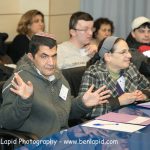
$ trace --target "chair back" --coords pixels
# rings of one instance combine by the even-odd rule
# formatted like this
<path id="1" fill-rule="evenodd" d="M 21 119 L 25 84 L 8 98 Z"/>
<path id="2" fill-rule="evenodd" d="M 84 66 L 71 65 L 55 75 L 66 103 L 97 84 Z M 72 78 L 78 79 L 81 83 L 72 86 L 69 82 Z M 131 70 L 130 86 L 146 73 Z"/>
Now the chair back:
<path id="1" fill-rule="evenodd" d="M 71 90 L 71 94 L 75 97 L 79 95 L 78 94 L 82 78 L 83 75 L 86 68 L 87 67 L 77 67 L 75 68 L 64 69 L 63 68 L 62 73 L 68 82 L 70 86 Z"/>

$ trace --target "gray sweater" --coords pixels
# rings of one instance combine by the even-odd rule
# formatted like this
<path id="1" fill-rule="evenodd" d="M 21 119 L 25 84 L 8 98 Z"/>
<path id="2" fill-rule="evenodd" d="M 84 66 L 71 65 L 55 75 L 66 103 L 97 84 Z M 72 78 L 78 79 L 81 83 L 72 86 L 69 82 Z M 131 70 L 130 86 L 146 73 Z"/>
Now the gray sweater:
<path id="1" fill-rule="evenodd" d="M 49 81 L 39 74 L 30 60 L 25 56 L 19 64 L 16 70 L 25 82 L 30 81 L 32 82 L 34 88 L 34 92 L 30 98 L 26 100 L 21 99 L 21 97 L 17 95 L 10 91 L 11 84 L 10 83 L 14 75 L 5 83 L 3 90 L 3 102 L 0 109 L 0 123 L 1 127 L 8 129 L 13 129 L 17 130 L 30 132 L 36 134 L 40 138 L 51 134 L 61 130 L 68 127 L 68 122 L 69 116 L 72 120 L 72 118 L 78 118 L 83 116 L 92 109 L 86 107 L 82 102 L 81 97 L 77 97 L 76 99 L 71 99 L 73 98 L 70 93 L 70 89 L 68 83 L 64 78 L 61 73 L 57 70 L 55 74 L 55 78 L 53 81 Z M 62 84 L 69 89 L 69 91 L 66 100 L 63 100 L 59 95 Z"/>

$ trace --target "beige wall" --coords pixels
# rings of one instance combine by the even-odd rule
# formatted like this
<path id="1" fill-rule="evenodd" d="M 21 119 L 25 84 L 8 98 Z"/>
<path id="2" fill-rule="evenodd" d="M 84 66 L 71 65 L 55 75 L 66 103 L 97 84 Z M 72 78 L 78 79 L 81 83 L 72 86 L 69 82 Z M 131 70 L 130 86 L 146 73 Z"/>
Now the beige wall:
<path id="1" fill-rule="evenodd" d="M 69 38 L 68 27 L 69 20 L 70 16 L 73 12 L 78 11 L 80 8 L 80 0 L 16 0 L 14 1 L 10 0 L 6 0 L 4 1 L 0 1 L 0 32 L 6 32 L 9 34 L 9 38 L 8 41 L 11 41 L 17 33 L 16 34 L 16 30 L 17 24 L 22 14 L 31 9 L 37 9 L 43 12 L 45 16 L 46 32 L 50 32 L 54 34 L 55 34 L 56 37 L 58 42 L 61 42 L 66 40 Z"/>

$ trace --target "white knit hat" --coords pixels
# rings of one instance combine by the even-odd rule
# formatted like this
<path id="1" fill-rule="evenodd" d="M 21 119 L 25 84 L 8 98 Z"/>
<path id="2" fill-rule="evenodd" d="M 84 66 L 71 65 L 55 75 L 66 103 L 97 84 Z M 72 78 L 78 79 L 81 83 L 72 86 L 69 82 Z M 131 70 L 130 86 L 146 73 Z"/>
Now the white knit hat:
<path id="1" fill-rule="evenodd" d="M 147 18 L 143 16 L 142 16 L 135 18 L 132 23 L 132 30 L 133 30 L 139 27 L 143 24 L 146 23 L 150 23 L 150 19 Z"/>

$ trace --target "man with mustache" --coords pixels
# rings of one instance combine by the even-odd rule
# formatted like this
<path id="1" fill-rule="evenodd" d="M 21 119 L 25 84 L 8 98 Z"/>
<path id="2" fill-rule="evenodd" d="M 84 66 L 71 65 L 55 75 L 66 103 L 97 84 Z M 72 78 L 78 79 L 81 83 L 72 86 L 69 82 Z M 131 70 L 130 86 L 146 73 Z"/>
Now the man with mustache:
<path id="1" fill-rule="evenodd" d="M 51 134 L 66 128 L 68 127 L 68 119 L 73 118 L 77 119 L 83 116 L 87 113 L 91 111 L 93 106 L 100 105 L 103 103 L 107 103 L 107 99 L 110 95 L 110 90 L 105 90 L 105 86 L 103 86 L 97 90 L 93 92 L 93 84 L 83 95 L 73 99 L 70 93 L 70 88 L 67 81 L 64 78 L 60 71 L 56 68 L 57 54 L 57 46 L 55 38 L 51 34 L 41 32 L 34 35 L 31 39 L 29 53 L 22 58 L 17 67 L 14 74 L 5 84 L 2 91 L 3 97 L 3 102 L 1 106 L 0 113 L 0 123 L 1 127 L 8 129 L 13 129 L 21 131 L 31 132 L 35 134 L 40 138 Z"/>

